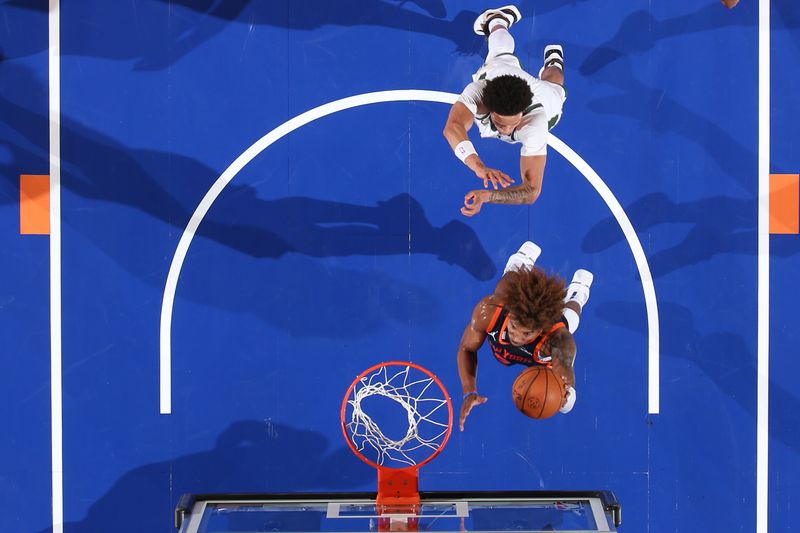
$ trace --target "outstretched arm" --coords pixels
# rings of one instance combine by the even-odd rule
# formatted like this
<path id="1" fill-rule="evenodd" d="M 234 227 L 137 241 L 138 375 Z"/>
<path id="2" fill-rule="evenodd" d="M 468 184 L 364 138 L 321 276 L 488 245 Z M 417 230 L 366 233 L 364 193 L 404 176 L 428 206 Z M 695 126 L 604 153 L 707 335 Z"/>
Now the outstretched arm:
<path id="1" fill-rule="evenodd" d="M 546 155 L 522 156 L 520 160 L 522 185 L 511 187 L 502 190 L 484 191 L 478 190 L 470 191 L 465 197 L 465 204 L 461 211 L 466 216 L 472 216 L 478 213 L 483 203 L 508 204 L 533 204 L 540 195 L 546 159 Z"/>
<path id="2" fill-rule="evenodd" d="M 479 302 L 474 309 L 469 323 L 465 329 L 458 347 L 457 356 L 458 371 L 462 386 L 463 401 L 460 410 L 459 427 L 462 432 L 466 418 L 474 406 L 487 402 L 487 398 L 478 394 L 477 389 L 477 353 L 486 338 L 486 327 L 488 326 L 490 310 L 494 308 L 491 304 L 491 297 L 486 297 Z"/>
<path id="3" fill-rule="evenodd" d="M 531 204 L 538 199 L 541 189 L 546 159 L 546 155 L 539 155 L 535 156 L 521 156 L 520 161 L 520 174 L 522 177 L 522 184 L 518 186 L 509 188 L 501 191 L 491 191 L 490 196 L 490 203 L 497 203 L 520 204 L 524 203 Z"/>
<path id="4" fill-rule="evenodd" d="M 565 401 L 560 411 L 565 414 L 571 411 L 574 405 L 576 399 L 574 366 L 574 362 L 576 351 L 576 346 L 572 334 L 565 330 L 561 330 L 549 344 L 549 350 L 552 357 L 552 367 L 554 372 L 561 376 L 566 388 L 565 397 Z"/>
<path id="5" fill-rule="evenodd" d="M 488 188 L 490 181 L 496 190 L 499 186 L 506 187 L 514 181 L 508 175 L 498 170 L 487 167 L 480 158 L 469 141 L 467 132 L 473 124 L 474 116 L 467 106 L 458 100 L 451 108 L 443 133 L 455 155 L 461 159 L 467 167 L 475 173 L 477 177 L 484 181 L 484 186 Z"/>
<path id="6" fill-rule="evenodd" d="M 455 150 L 456 146 L 463 141 L 469 140 L 467 132 L 471 127 L 473 122 L 474 116 L 467 106 L 458 100 L 453 105 L 448 116 L 443 133 L 451 148 Z M 476 154 L 466 158 L 465 162 L 469 167 L 469 162 L 481 161 Z"/>

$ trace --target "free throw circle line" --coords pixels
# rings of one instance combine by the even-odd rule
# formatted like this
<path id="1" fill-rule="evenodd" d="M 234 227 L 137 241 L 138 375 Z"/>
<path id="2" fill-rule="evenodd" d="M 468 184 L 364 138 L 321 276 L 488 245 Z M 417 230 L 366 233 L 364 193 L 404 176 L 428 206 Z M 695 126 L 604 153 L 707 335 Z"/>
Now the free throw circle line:
<path id="1" fill-rule="evenodd" d="M 262 137 L 236 158 L 212 185 L 196 208 L 181 236 L 172 260 L 165 285 L 160 318 L 159 357 L 159 368 L 160 414 L 171 414 L 171 327 L 175 296 L 180 273 L 189 247 L 201 222 L 215 201 L 230 181 L 263 150 L 293 131 L 313 121 L 343 110 L 378 103 L 418 101 L 434 102 L 452 105 L 460 95 L 439 91 L 408 89 L 373 92 L 355 95 L 327 103 L 309 110 L 280 125 Z M 632 251 L 643 284 L 648 326 L 648 412 L 656 415 L 659 411 L 659 384 L 658 379 L 659 357 L 659 329 L 655 290 L 649 265 L 640 242 L 624 210 L 608 187 L 591 167 L 560 139 L 550 134 L 548 144 L 572 164 L 597 191 L 611 211 Z"/>

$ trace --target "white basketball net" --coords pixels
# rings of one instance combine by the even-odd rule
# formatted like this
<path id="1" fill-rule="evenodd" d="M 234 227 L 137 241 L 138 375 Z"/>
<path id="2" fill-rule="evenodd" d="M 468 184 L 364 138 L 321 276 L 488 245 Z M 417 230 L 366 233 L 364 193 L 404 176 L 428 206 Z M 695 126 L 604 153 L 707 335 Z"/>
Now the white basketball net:
<path id="1" fill-rule="evenodd" d="M 351 435 L 352 442 L 361 453 L 371 447 L 377 454 L 376 464 L 383 465 L 388 461 L 412 466 L 417 464 L 417 460 L 409 454 L 427 448 L 433 453 L 441 447 L 443 437 L 447 434 L 449 427 L 446 398 L 425 398 L 425 393 L 433 386 L 431 393 L 440 395 L 444 394 L 432 378 L 422 373 L 422 379 L 413 379 L 409 378 L 410 366 L 388 365 L 380 368 L 370 375 L 362 378 L 354 387 L 350 398 L 346 401 L 352 409 L 350 418 L 346 425 Z M 362 409 L 362 401 L 373 395 L 383 396 L 396 402 L 406 410 L 408 428 L 405 436 L 398 440 L 394 440 L 386 436 L 375 421 Z M 432 425 L 424 430 L 431 435 L 421 436 L 418 427 L 423 423 Z M 436 420 L 434 414 L 443 409 L 444 413 L 437 413 L 440 420 Z"/>

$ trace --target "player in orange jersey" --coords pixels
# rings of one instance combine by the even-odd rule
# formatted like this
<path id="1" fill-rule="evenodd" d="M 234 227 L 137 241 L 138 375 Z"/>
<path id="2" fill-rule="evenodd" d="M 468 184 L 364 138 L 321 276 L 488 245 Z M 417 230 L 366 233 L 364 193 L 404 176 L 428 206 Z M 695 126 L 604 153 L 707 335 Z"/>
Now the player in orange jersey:
<path id="1" fill-rule="evenodd" d="M 561 376 L 567 388 L 565 402 L 560 411 L 567 414 L 573 408 L 576 398 L 574 372 L 573 368 L 576 350 L 573 334 L 578 327 L 580 313 L 588 298 L 593 275 L 584 269 L 576 271 L 571 283 L 565 289 L 563 280 L 556 275 L 549 276 L 534 265 L 542 250 L 537 245 L 529 241 L 509 258 L 502 277 L 496 286 L 494 293 L 481 299 L 473 310 L 470 322 L 465 329 L 458 348 L 457 357 L 458 370 L 462 385 L 463 400 L 460 411 L 459 426 L 463 432 L 465 419 L 474 407 L 487 401 L 487 397 L 478 393 L 476 381 L 477 373 L 477 352 L 487 339 L 496 360 L 505 365 L 521 364 L 526 366 L 543 365 L 550 367 Z"/>

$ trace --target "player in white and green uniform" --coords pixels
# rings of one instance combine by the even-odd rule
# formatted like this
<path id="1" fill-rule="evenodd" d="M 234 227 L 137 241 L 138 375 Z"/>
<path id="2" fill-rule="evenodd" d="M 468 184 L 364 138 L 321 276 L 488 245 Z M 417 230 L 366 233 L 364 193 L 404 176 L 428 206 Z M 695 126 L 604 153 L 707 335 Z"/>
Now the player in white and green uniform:
<path id="1" fill-rule="evenodd" d="M 467 216 L 475 215 L 484 203 L 533 203 L 540 194 L 545 163 L 548 131 L 559 121 L 566 95 L 563 85 L 563 51 L 557 44 L 545 47 L 544 64 L 537 78 L 524 71 L 514 53 L 515 41 L 507 29 L 522 17 L 517 8 L 510 5 L 485 11 L 475 20 L 474 31 L 488 37 L 489 51 L 485 63 L 473 77 L 473 81 L 464 90 L 450 112 L 444 134 L 457 157 L 482 179 L 487 189 L 490 182 L 494 189 L 469 191 L 461 212 Z M 467 134 L 473 123 L 477 126 L 480 136 L 522 145 L 520 163 L 521 185 L 511 186 L 513 181 L 505 172 L 487 167 L 480 159 Z"/>

